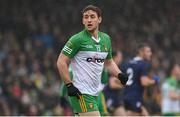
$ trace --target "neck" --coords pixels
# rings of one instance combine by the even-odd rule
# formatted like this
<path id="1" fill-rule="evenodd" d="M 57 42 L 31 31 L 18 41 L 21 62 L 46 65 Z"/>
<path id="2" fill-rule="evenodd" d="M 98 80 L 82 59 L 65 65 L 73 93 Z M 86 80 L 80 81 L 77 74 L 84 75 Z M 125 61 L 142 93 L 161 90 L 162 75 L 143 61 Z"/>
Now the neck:
<path id="1" fill-rule="evenodd" d="M 89 31 L 90 34 L 94 37 L 95 37 L 96 40 L 98 40 L 98 29 L 96 29 L 92 31 Z"/>

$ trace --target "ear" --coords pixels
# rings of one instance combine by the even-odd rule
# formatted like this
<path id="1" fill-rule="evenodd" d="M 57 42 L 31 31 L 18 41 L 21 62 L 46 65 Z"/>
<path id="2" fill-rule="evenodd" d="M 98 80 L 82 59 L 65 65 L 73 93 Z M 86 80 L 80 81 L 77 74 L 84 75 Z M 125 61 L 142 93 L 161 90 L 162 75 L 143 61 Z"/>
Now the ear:
<path id="1" fill-rule="evenodd" d="M 98 20 L 99 24 L 102 22 L 102 17 L 101 16 L 98 18 L 99 22 Z"/>

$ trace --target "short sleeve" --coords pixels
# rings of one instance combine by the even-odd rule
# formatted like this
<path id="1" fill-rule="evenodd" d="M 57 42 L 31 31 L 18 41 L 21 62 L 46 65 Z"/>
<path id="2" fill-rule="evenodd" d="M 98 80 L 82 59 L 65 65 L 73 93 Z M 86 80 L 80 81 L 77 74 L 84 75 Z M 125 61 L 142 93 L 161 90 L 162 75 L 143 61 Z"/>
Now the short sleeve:
<path id="1" fill-rule="evenodd" d="M 77 53 L 79 49 L 80 45 L 80 39 L 76 36 L 72 36 L 65 45 L 62 50 L 62 53 L 69 57 L 69 58 L 73 58 Z"/>
<path id="2" fill-rule="evenodd" d="M 112 50 L 111 41 L 112 40 L 108 39 L 108 54 L 106 58 L 107 59 L 112 59 Z"/>

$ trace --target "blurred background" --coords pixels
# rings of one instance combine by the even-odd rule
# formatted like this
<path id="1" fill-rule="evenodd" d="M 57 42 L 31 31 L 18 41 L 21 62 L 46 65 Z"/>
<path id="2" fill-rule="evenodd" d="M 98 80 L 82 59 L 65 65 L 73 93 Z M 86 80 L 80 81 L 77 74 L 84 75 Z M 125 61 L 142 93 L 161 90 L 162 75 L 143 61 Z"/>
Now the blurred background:
<path id="1" fill-rule="evenodd" d="M 100 27 L 100 30 L 109 34 L 112 40 L 113 50 L 120 50 L 123 52 L 124 60 L 134 56 L 134 50 L 138 42 L 146 42 L 151 45 L 153 51 L 152 68 L 152 72 L 158 74 L 161 78 L 161 84 L 156 86 L 147 88 L 145 96 L 145 103 L 151 115 L 161 115 L 161 85 L 169 75 L 170 71 L 170 66 L 175 63 L 180 63 L 180 0 L 105 0 L 101 1 L 69 0 L 0 0 L 0 115 L 73 115 L 70 107 L 65 101 L 60 98 L 60 94 L 61 80 L 56 65 L 56 61 L 62 48 L 69 37 L 83 29 L 81 21 L 82 16 L 81 11 L 85 6 L 91 4 L 96 5 L 102 9 L 103 21 Z"/>

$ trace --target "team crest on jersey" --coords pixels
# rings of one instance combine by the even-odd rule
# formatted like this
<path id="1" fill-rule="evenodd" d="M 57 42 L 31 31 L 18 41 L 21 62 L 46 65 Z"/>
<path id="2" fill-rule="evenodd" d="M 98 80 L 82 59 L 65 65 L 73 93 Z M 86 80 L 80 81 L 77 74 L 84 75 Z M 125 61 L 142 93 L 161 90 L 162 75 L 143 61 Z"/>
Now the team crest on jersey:
<path id="1" fill-rule="evenodd" d="M 104 50 L 107 51 L 108 51 L 108 49 L 106 45 L 104 45 Z"/>
<path id="2" fill-rule="evenodd" d="M 93 103 L 89 103 L 90 110 L 91 109 L 94 107 Z"/>

